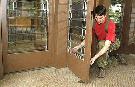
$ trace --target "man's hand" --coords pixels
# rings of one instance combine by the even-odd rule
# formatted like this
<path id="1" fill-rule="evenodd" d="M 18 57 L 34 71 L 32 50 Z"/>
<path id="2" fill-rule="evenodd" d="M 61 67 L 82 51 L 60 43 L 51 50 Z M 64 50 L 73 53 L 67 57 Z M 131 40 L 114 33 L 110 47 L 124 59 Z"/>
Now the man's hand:
<path id="1" fill-rule="evenodd" d="M 96 59 L 95 58 L 91 58 L 90 63 L 90 65 L 94 64 L 94 63 Z"/>
<path id="2" fill-rule="evenodd" d="M 85 44 L 85 40 L 84 40 L 80 43 L 82 44 L 78 44 L 80 45 L 73 47 L 75 48 L 70 49 L 70 52 L 75 54 L 79 48 L 83 47 Z"/>
<path id="3" fill-rule="evenodd" d="M 79 48 L 77 45 L 76 47 L 75 47 L 71 49 L 70 50 L 71 53 L 75 54 Z"/>

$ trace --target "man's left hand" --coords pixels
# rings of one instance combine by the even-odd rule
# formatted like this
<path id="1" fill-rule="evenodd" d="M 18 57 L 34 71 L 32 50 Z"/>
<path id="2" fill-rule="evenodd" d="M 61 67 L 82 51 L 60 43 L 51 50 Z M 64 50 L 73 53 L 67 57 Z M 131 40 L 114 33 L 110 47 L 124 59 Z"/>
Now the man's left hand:
<path id="1" fill-rule="evenodd" d="M 94 64 L 94 63 L 96 59 L 95 58 L 91 58 L 90 63 L 90 65 Z"/>

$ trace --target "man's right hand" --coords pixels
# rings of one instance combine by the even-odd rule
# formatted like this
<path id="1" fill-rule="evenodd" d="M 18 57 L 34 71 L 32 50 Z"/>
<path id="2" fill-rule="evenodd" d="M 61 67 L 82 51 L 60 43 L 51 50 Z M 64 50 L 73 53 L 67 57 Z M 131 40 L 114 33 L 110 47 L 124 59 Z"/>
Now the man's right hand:
<path id="1" fill-rule="evenodd" d="M 70 49 L 70 52 L 74 54 L 77 53 L 77 52 L 79 48 L 79 46 L 77 46 L 75 47 Z"/>

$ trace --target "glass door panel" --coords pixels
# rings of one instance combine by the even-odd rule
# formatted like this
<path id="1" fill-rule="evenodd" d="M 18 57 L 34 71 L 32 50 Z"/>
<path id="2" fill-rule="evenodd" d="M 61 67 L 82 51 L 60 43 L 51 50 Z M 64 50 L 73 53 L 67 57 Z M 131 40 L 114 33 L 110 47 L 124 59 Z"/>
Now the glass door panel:
<path id="1" fill-rule="evenodd" d="M 86 27 L 86 13 L 87 9 L 86 4 L 87 4 L 86 0 L 69 0 L 69 23 L 68 38 L 68 50 L 78 45 L 83 41 L 85 37 Z M 76 54 L 77 58 L 84 60 L 82 59 L 84 59 L 84 55 L 85 47 L 81 47 L 83 48 L 80 48 Z"/>
<path id="2" fill-rule="evenodd" d="M 32 52 L 37 51 L 44 51 L 48 50 L 48 11 L 49 13 L 48 6 L 48 0 L 13 0 L 8 0 L 7 14 L 8 28 L 8 52 L 9 54 L 16 53 Z"/>

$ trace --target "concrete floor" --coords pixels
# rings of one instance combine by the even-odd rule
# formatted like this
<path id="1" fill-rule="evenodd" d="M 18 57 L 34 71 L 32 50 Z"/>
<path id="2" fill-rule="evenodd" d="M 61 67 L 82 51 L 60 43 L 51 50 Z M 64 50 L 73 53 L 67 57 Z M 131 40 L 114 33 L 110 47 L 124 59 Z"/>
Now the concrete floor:
<path id="1" fill-rule="evenodd" d="M 93 78 L 92 76 L 92 81 L 87 84 L 82 83 L 78 83 L 78 82 L 80 79 L 76 76 L 67 68 L 65 68 L 57 69 L 53 67 L 49 68 L 39 68 L 32 70 L 19 72 L 7 74 L 5 75 L 3 80 L 0 81 L 0 87 L 135 87 L 135 61 L 131 60 L 134 59 L 135 59 L 135 55 L 128 55 L 127 58 L 131 58 L 128 61 L 128 65 L 118 65 L 107 70 L 107 76 L 104 78 L 100 78 L 100 79 L 95 77 Z"/>

